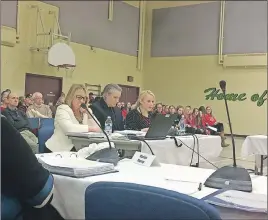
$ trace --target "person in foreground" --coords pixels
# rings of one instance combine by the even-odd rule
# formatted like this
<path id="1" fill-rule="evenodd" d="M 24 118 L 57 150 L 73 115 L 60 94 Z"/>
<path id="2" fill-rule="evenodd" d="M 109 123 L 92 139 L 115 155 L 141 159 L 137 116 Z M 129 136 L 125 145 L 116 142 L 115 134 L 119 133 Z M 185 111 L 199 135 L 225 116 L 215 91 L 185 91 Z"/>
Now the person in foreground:
<path id="1" fill-rule="evenodd" d="M 225 140 L 226 139 L 224 135 L 224 127 L 222 123 L 218 122 L 212 113 L 212 111 L 211 107 L 207 106 L 206 109 L 206 114 L 203 115 L 203 123 L 204 125 L 213 127 L 217 129 L 217 132 L 210 130 L 210 134 L 213 135 L 219 134 L 221 138 L 222 142 L 221 141 L 222 147 L 227 147 L 230 145 L 226 143 Z"/>
<path id="2" fill-rule="evenodd" d="M 152 113 L 154 106 L 155 100 L 155 96 L 151 91 L 147 90 L 141 92 L 136 103 L 136 108 L 131 111 L 128 114 L 126 118 L 126 129 L 133 130 L 140 130 L 146 132 L 147 132 L 149 128 L 151 123 Z"/>
<path id="3" fill-rule="evenodd" d="M 53 187 L 54 183 L 53 176 L 40 164 L 27 143 L 21 135 L 8 121 L 2 114 L 1 117 L 1 155 L 2 153 L 1 162 L 1 219 L 17 219 L 30 220 L 34 219 L 43 220 L 50 220 L 63 219 L 50 204 L 53 196 Z"/>
<path id="4" fill-rule="evenodd" d="M 113 131 L 118 130 L 124 130 L 124 123 L 122 114 L 120 109 L 116 106 L 121 96 L 122 89 L 116 84 L 110 84 L 106 85 L 103 91 L 102 96 L 99 101 L 96 101 L 90 106 L 94 114 L 100 123 L 101 126 L 104 130 L 105 126 L 105 120 L 106 122 L 108 116 L 110 116 L 112 120 L 113 126 Z"/>
<path id="5" fill-rule="evenodd" d="M 85 109 L 81 108 L 81 104 L 84 103 L 87 97 L 86 91 L 83 85 L 75 84 L 71 86 L 71 87 L 65 99 L 65 104 L 61 104 L 57 109 L 54 121 L 54 127 L 55 125 L 54 133 L 51 138 L 47 140 L 46 145 L 46 152 L 71 151 L 75 151 L 72 141 L 68 138 L 66 134 L 70 132 L 102 132 L 98 125 L 86 111 Z"/>

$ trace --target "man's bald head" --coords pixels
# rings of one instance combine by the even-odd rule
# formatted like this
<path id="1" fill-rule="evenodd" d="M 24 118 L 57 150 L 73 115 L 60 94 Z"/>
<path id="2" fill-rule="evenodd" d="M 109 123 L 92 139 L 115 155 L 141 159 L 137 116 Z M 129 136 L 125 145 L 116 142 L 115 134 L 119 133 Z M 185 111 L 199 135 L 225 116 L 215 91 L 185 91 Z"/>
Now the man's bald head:
<path id="1" fill-rule="evenodd" d="M 12 92 L 7 96 L 8 104 L 8 105 L 10 108 L 14 108 L 17 107 L 19 102 L 19 98 L 17 94 Z"/>
<path id="2" fill-rule="evenodd" d="M 43 96 L 40 92 L 35 92 L 32 97 L 33 100 L 36 105 L 41 105 L 42 104 Z"/>

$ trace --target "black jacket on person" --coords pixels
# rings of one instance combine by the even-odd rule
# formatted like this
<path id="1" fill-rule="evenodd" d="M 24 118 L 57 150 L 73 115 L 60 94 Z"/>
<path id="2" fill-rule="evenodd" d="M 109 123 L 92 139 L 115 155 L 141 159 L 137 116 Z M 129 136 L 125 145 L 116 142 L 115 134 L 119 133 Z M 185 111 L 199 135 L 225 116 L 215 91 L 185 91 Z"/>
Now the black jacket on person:
<path id="1" fill-rule="evenodd" d="M 27 143 L 21 135 L 8 121 L 5 117 L 1 115 L 1 151 L 2 155 L 1 162 L 1 193 L 2 201 L 1 207 L 5 209 L 0 211 L 3 219 L 17 219 L 11 215 L 19 215 L 21 212 L 26 215 L 26 211 L 30 215 L 24 208 L 31 210 L 30 207 L 40 206 L 38 210 L 40 210 L 50 203 L 52 197 L 53 183 L 54 181 L 52 175 L 45 169 L 42 166 L 38 161 L 36 157 Z M 39 218 L 31 218 L 34 219 L 41 219 Z M 22 219 L 27 219 L 26 217 Z"/>
<path id="2" fill-rule="evenodd" d="M 116 107 L 108 107 L 108 106 L 102 97 L 100 100 L 93 103 L 90 107 L 92 109 L 93 113 L 100 123 L 102 128 L 104 129 L 105 127 L 105 121 L 106 121 L 108 116 L 110 116 L 112 120 L 113 124 L 113 131 L 118 130 L 124 130 L 124 126 L 123 117 L 120 109 Z"/>
<path id="3" fill-rule="evenodd" d="M 26 130 L 32 131 L 31 130 L 30 124 L 27 117 L 25 113 L 20 110 L 16 109 L 12 110 L 10 108 L 6 108 L 2 113 L 12 125 L 20 132 Z"/>

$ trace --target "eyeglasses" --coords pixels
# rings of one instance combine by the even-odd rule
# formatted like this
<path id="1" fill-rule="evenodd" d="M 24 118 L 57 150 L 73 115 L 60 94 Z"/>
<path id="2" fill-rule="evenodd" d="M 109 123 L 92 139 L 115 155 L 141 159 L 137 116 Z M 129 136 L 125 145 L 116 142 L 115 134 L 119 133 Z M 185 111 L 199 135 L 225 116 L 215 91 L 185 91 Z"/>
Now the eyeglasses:
<path id="1" fill-rule="evenodd" d="M 84 96 L 76 95 L 76 97 L 79 101 L 84 100 L 82 101 L 86 100 L 86 97 Z"/>

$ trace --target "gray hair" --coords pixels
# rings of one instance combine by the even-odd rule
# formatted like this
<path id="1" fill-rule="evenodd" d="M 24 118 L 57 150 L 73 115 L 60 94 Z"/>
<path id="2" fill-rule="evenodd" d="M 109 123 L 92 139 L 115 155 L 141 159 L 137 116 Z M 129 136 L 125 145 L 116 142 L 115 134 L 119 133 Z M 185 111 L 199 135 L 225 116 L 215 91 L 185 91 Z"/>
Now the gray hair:
<path id="1" fill-rule="evenodd" d="M 121 93 L 122 91 L 122 89 L 119 85 L 115 84 L 107 84 L 104 88 L 102 94 L 103 98 L 104 97 L 108 94 L 110 94 L 114 91 L 117 91 Z"/>
<path id="2" fill-rule="evenodd" d="M 34 99 L 39 96 L 42 96 L 43 97 L 42 93 L 38 92 L 34 92 L 36 93 L 33 93 L 32 98 Z"/>

